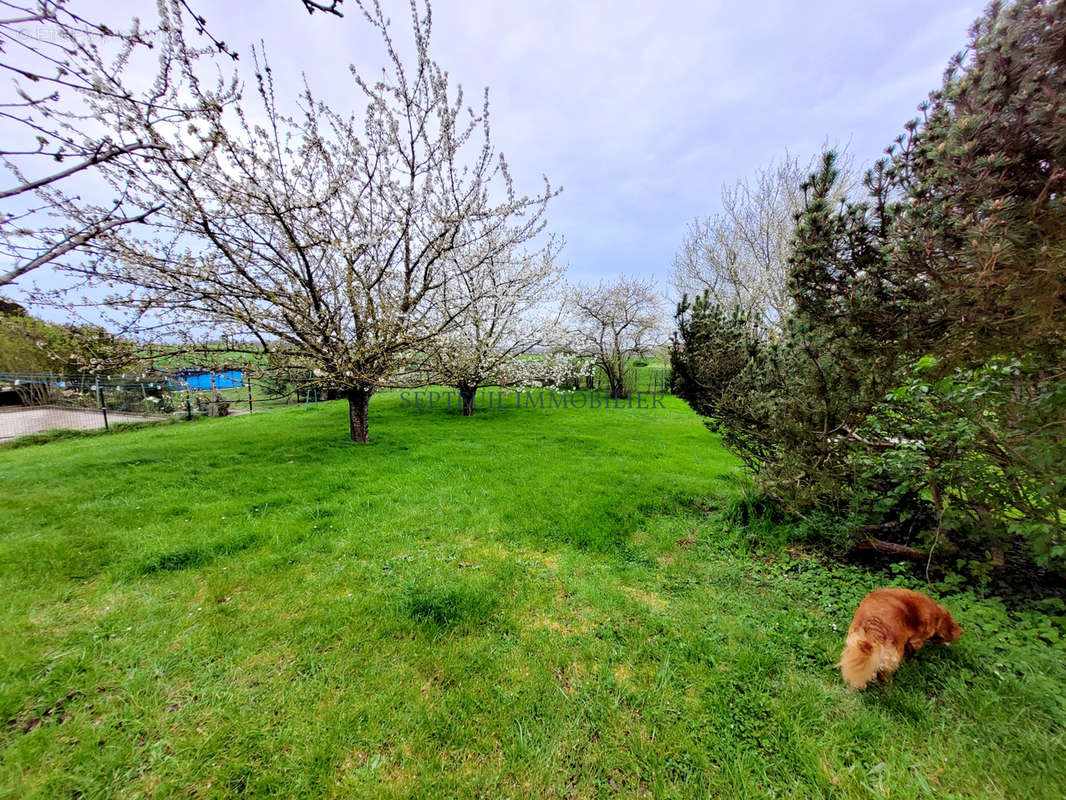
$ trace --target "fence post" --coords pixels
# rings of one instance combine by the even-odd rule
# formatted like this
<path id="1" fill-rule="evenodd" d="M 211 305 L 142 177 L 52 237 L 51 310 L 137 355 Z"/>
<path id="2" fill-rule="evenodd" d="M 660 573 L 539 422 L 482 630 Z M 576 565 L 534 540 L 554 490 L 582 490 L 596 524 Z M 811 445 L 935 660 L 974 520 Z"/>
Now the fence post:
<path id="1" fill-rule="evenodd" d="M 254 413 L 253 404 L 252 389 L 250 381 L 247 381 L 248 396 L 249 414 Z"/>
<path id="2" fill-rule="evenodd" d="M 99 376 L 96 376 L 96 386 L 100 405 L 103 416 L 105 431 L 109 432 L 109 425 L 106 404 L 102 385 L 99 379 Z"/>
<path id="3" fill-rule="evenodd" d="M 191 397 L 191 392 L 187 387 L 186 396 L 186 420 L 190 422 L 192 418 Z"/>

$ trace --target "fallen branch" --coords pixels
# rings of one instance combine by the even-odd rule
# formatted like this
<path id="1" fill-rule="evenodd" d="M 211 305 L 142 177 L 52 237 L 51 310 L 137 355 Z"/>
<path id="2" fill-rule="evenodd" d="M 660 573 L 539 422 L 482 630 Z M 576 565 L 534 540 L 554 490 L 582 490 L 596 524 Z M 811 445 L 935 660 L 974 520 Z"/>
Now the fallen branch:
<path id="1" fill-rule="evenodd" d="M 929 552 L 924 550 L 920 550 L 916 548 L 871 537 L 866 537 L 856 545 L 856 549 L 868 549 L 895 555 L 900 555 L 916 559 L 927 559 L 929 556 Z"/>

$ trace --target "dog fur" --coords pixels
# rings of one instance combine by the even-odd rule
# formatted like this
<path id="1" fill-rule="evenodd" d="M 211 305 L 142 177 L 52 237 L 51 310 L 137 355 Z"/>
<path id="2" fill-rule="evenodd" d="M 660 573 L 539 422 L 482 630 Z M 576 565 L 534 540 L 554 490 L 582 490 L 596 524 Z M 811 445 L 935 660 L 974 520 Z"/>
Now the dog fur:
<path id="1" fill-rule="evenodd" d="M 841 669 L 843 680 L 857 690 L 864 689 L 869 681 L 875 677 L 883 681 L 897 669 L 902 660 L 912 655 L 928 640 L 949 644 L 959 639 L 962 630 L 947 610 L 922 593 L 900 588 L 886 588 L 877 590 L 867 595 L 856 610 L 847 635 L 846 646 L 837 665 Z"/>

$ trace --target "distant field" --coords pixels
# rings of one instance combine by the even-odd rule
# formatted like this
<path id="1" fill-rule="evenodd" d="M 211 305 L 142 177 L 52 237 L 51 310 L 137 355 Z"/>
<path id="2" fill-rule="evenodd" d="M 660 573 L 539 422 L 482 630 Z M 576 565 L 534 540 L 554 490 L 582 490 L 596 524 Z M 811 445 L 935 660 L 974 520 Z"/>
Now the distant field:
<path id="1" fill-rule="evenodd" d="M 752 540 L 725 512 L 742 492 L 735 462 L 683 403 L 667 397 L 665 410 L 493 409 L 465 419 L 454 410 L 415 411 L 390 392 L 374 398 L 369 446 L 348 443 L 344 402 L 0 451 L 0 798 L 218 797 L 619 798 L 894 797 L 1055 799 L 1066 797 L 1066 677 L 1061 604 L 1007 611 L 1001 601 L 939 586 L 940 595 L 966 629 L 957 647 L 928 647 L 887 685 L 861 694 L 846 690 L 833 667 L 855 602 L 886 578 Z"/>

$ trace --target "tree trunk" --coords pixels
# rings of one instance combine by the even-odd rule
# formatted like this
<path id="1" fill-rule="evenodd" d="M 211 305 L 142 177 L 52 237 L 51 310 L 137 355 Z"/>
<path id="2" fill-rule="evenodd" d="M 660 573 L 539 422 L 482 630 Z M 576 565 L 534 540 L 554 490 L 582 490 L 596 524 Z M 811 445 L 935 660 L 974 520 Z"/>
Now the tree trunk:
<path id="1" fill-rule="evenodd" d="M 477 385 L 471 386 L 467 385 L 458 386 L 463 406 L 463 416 L 473 416 L 474 412 L 474 402 L 477 389 Z"/>
<path id="2" fill-rule="evenodd" d="M 624 387 L 624 374 L 616 371 L 614 363 L 604 369 L 607 376 L 609 389 L 609 397 L 612 399 L 623 399 L 627 396 Z"/>
<path id="3" fill-rule="evenodd" d="M 369 442 L 368 429 L 368 417 L 369 403 L 372 392 L 370 388 L 349 388 L 345 393 L 349 406 L 349 415 L 350 437 L 353 442 L 365 443 Z"/>

